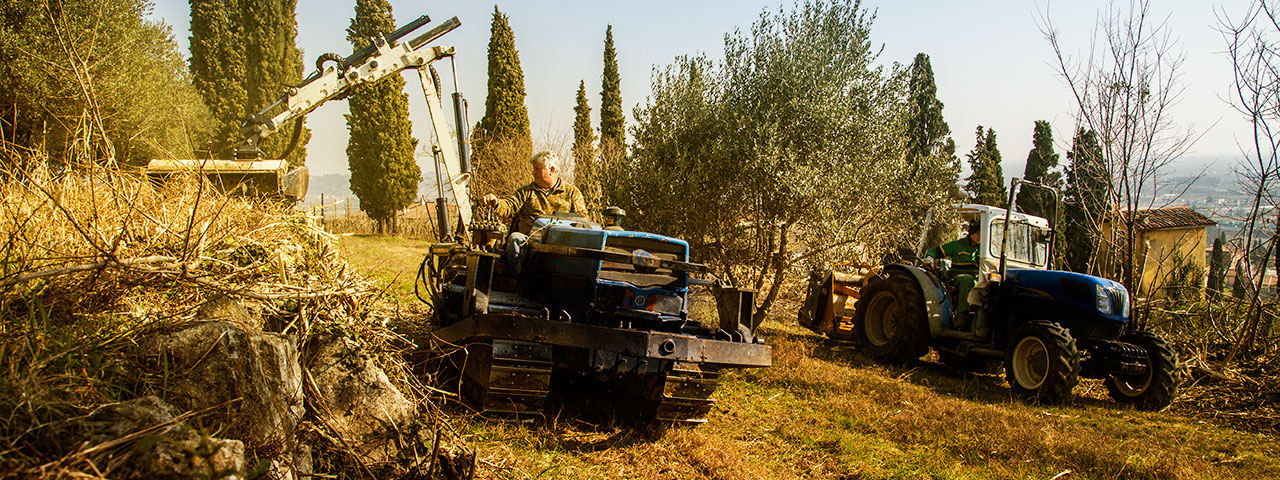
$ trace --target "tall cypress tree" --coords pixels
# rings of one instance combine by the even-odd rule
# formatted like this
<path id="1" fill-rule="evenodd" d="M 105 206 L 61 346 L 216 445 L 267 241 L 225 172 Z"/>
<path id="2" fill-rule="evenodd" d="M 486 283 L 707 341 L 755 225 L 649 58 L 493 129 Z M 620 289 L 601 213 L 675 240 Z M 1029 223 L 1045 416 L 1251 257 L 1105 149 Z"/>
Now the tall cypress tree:
<path id="1" fill-rule="evenodd" d="M 603 57 L 604 64 L 602 78 L 600 121 L 600 141 L 602 150 L 614 150 L 615 155 L 621 152 L 625 142 L 624 119 L 620 89 L 620 78 L 612 33 L 612 25 L 607 25 Z"/>
<path id="2" fill-rule="evenodd" d="M 240 0 L 242 7 L 241 14 L 244 36 L 247 104 L 249 111 L 245 114 L 258 112 L 274 103 L 290 85 L 298 84 L 302 78 L 303 67 L 301 50 L 296 46 L 296 0 Z M 300 125 L 305 123 L 305 117 L 300 117 L 289 124 L 279 126 L 280 130 L 262 142 L 261 148 L 265 155 L 282 156 L 293 140 L 293 128 L 301 128 L 296 146 L 286 158 L 290 165 L 303 165 L 306 157 L 306 145 L 310 137 L 310 130 Z"/>
<path id="3" fill-rule="evenodd" d="M 919 170 L 921 163 L 932 157 L 947 154 L 950 130 L 942 115 L 943 103 L 936 98 L 936 87 L 929 57 L 923 53 L 918 53 L 911 67 L 908 106 L 908 143 L 907 154 L 913 168 Z M 952 141 L 951 154 L 954 154 L 954 146 Z"/>
<path id="4" fill-rule="evenodd" d="M 1054 171 L 1059 161 L 1059 155 L 1054 151 L 1051 126 L 1047 120 L 1035 121 L 1033 136 L 1033 147 L 1027 158 L 1023 178 L 1028 181 L 1044 184 L 1057 189 L 1061 189 L 1061 173 Z M 1051 214 L 1053 198 L 1051 194 L 1040 189 L 1025 189 L 1018 193 L 1017 210 L 1046 218 Z"/>
<path id="5" fill-rule="evenodd" d="M 239 126 L 248 110 L 244 83 L 245 75 L 245 51 L 241 48 L 243 35 L 238 19 L 240 10 L 239 0 L 190 0 L 190 68 L 193 83 L 201 95 L 215 120 L 214 132 L 208 144 L 197 146 L 197 150 L 208 150 L 207 155 L 216 158 L 231 158 L 240 137 Z"/>
<path id="6" fill-rule="evenodd" d="M 1214 238 L 1212 246 L 1212 254 L 1210 260 L 1207 286 L 1210 296 L 1216 296 L 1222 293 L 1225 287 L 1225 278 L 1228 265 L 1226 255 L 1223 246 L 1222 237 L 1220 236 Z"/>
<path id="7" fill-rule="evenodd" d="M 955 142 L 950 137 L 950 130 L 942 115 L 943 104 L 936 96 L 937 91 L 929 56 L 924 53 L 918 53 L 911 67 L 907 107 L 907 147 L 906 156 L 909 170 L 905 181 L 918 186 L 920 191 L 944 192 L 953 202 L 963 198 L 958 192 L 959 162 L 955 155 Z M 927 228 L 927 245 L 936 245 L 949 240 L 954 234 L 954 225 L 942 217 L 935 217 L 934 223 Z M 938 203 L 918 195 L 907 195 L 899 200 L 905 205 L 915 202 L 919 204 L 932 205 Z M 928 207 L 922 207 L 918 211 L 922 218 Z"/>
<path id="8" fill-rule="evenodd" d="M 1068 154 L 1068 162 L 1063 199 L 1065 241 L 1062 248 L 1067 269 L 1084 273 L 1103 273 L 1093 271 L 1095 250 L 1098 244 L 1102 219 L 1105 212 L 1108 187 L 1108 177 L 1105 167 L 1102 149 L 1096 131 L 1080 128 L 1074 137 L 1071 150 Z"/>
<path id="9" fill-rule="evenodd" d="M 574 182 L 582 192 L 588 204 L 588 210 L 595 213 L 599 206 L 600 187 L 596 172 L 594 147 L 595 137 L 590 121 L 590 110 L 585 89 L 585 82 L 581 80 L 576 97 L 576 104 L 574 108 L 575 116 L 573 127 L 574 140 L 572 150 L 575 161 L 574 176 Z"/>
<path id="10" fill-rule="evenodd" d="M 416 145 L 408 115 L 408 100 L 404 90 L 404 79 L 397 74 L 375 84 L 358 86 L 348 97 L 350 113 L 345 116 L 350 134 L 347 150 L 351 191 L 360 199 L 361 209 L 376 222 L 378 233 L 396 233 L 395 213 L 413 202 L 417 195 L 417 187 L 421 179 L 421 171 L 415 160 L 414 153 Z M 386 0 L 356 0 L 355 14 L 347 30 L 347 40 L 353 45 L 353 51 L 366 46 L 373 37 L 391 32 L 396 27 L 390 3 Z"/>
<path id="11" fill-rule="evenodd" d="M 968 161 L 972 172 L 968 180 L 966 188 L 970 195 L 970 200 L 974 203 L 1000 207 L 1005 205 L 1007 201 L 1007 192 L 1004 182 L 1001 164 L 1001 156 L 996 143 L 996 136 L 993 129 L 987 128 L 984 136 L 983 127 L 978 125 L 975 135 L 976 140 L 974 148 L 968 155 Z"/>
<path id="12" fill-rule="evenodd" d="M 475 169 L 473 193 L 478 196 L 491 193 L 502 196 L 510 193 L 530 180 L 528 161 L 532 147 L 529 119 L 525 103 L 526 92 L 522 69 L 508 17 L 495 7 L 491 24 L 491 35 L 488 47 L 488 86 L 485 113 L 479 122 L 472 140 Z"/>
<path id="13" fill-rule="evenodd" d="M 191 70 L 196 84 L 219 121 L 212 149 L 218 157 L 229 157 L 239 140 L 238 128 L 250 114 L 258 112 L 275 102 L 288 86 L 300 82 L 303 71 L 301 52 L 296 45 L 296 0 L 192 0 L 192 51 Z M 293 139 L 294 124 L 278 126 L 282 129 L 263 141 L 260 146 L 264 154 L 274 156 L 282 155 Z M 287 158 L 291 165 L 302 165 L 306 156 L 305 146 L 310 137 L 309 129 L 300 127 L 297 145 Z M 298 118 L 294 122 L 304 122 L 306 118 Z"/>

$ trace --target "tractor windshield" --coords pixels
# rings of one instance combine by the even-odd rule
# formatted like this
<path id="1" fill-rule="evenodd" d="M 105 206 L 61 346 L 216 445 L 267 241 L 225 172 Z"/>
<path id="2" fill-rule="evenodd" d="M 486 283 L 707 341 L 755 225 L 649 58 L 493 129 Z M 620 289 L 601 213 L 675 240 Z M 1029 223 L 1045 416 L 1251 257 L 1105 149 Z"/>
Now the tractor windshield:
<path id="1" fill-rule="evenodd" d="M 1042 267 L 1046 265 L 1048 256 L 1048 241 L 1045 232 L 1041 229 L 1026 223 L 1015 222 L 1010 229 L 1008 238 L 1009 246 L 1006 252 L 1010 261 L 1021 263 L 1036 267 Z M 1001 219 L 991 221 L 990 236 L 990 255 L 997 259 L 1001 253 L 1001 242 L 1004 237 L 1004 231 L 1005 222 Z"/>

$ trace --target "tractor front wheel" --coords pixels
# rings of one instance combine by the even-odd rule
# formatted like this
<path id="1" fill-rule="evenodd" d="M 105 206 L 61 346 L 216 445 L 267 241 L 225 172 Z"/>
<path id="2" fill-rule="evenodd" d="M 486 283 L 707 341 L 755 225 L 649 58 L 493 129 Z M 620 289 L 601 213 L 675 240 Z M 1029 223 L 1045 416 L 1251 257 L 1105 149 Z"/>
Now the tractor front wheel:
<path id="1" fill-rule="evenodd" d="M 1044 321 L 1035 321 L 1022 326 L 1016 330 L 1010 347 L 1007 352 L 1005 367 L 1008 381 L 1014 393 L 1030 401 L 1050 403 L 1060 403 L 1071 399 L 1072 391 L 1079 379 L 1081 355 L 1074 340 L 1066 329 L 1055 323 Z"/>
<path id="2" fill-rule="evenodd" d="M 890 271 L 887 276 L 874 281 L 862 291 L 855 314 L 855 337 L 861 351 L 874 360 L 885 363 L 905 363 L 918 359 L 928 352 L 927 333 L 927 317 L 921 288 L 913 276 L 902 271 Z"/>
<path id="3" fill-rule="evenodd" d="M 1113 375 L 1107 378 L 1106 384 L 1109 395 L 1119 403 L 1131 405 L 1139 409 L 1155 411 L 1168 407 L 1176 395 L 1178 384 L 1178 357 L 1166 340 L 1152 333 L 1142 332 L 1122 337 L 1121 341 L 1133 344 L 1146 350 L 1148 358 L 1148 368 L 1145 373 L 1130 375 Z"/>

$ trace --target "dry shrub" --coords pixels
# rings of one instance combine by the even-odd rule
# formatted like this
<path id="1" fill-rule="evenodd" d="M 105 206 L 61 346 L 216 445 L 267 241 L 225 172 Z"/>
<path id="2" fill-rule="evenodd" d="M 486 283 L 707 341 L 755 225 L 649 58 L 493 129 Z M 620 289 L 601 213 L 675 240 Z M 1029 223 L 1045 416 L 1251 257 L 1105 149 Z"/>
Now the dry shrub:
<path id="1" fill-rule="evenodd" d="M 246 306 L 262 324 L 257 327 L 295 337 L 304 352 L 313 333 L 339 333 L 357 340 L 411 400 L 427 408 L 429 421 L 439 418 L 400 353 L 412 346 L 385 326 L 391 313 L 373 303 L 377 286 L 354 273 L 334 251 L 334 238 L 303 213 L 269 200 L 227 197 L 213 190 L 202 177 L 185 177 L 156 184 L 132 173 L 100 168 L 57 170 L 29 153 L 3 147 L 3 157 L 18 159 L 0 172 L 0 311 L 0 411 L 13 412 L 0 418 L 0 471 L 25 472 L 33 476 L 94 471 L 107 465 L 109 457 L 130 454 L 132 443 L 88 455 L 85 446 L 66 445 L 53 449 L 34 443 L 42 430 L 57 421 L 83 415 L 99 404 L 129 399 L 156 391 L 125 368 L 129 349 L 140 338 L 196 318 L 197 307 L 215 297 L 231 297 Z M 318 458 L 347 458 L 338 442 L 318 442 Z M 320 422 L 311 422 L 320 439 L 333 439 Z M 355 471 L 363 467 L 337 462 L 334 466 Z"/>

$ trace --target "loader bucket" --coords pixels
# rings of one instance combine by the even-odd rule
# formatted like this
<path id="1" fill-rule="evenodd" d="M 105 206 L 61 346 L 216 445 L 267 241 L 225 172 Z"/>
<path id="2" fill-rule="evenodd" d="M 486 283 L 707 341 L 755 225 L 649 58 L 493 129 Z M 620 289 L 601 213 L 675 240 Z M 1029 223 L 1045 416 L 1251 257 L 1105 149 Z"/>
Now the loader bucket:
<path id="1" fill-rule="evenodd" d="M 858 274 L 850 274 L 825 270 L 813 271 L 810 276 L 807 296 L 798 316 L 799 324 L 816 332 L 825 334 L 834 339 L 852 340 L 854 307 L 859 296 L 860 290 L 868 276 L 864 269 L 860 269 Z"/>
<path id="2" fill-rule="evenodd" d="M 195 173 L 203 175 L 219 190 L 230 195 L 239 195 L 263 198 L 281 199 L 295 202 L 305 197 L 309 181 L 308 169 L 304 166 L 290 169 L 285 160 L 200 160 L 178 159 L 157 159 L 149 161 L 145 172 L 150 178 L 161 179 L 178 173 Z"/>

